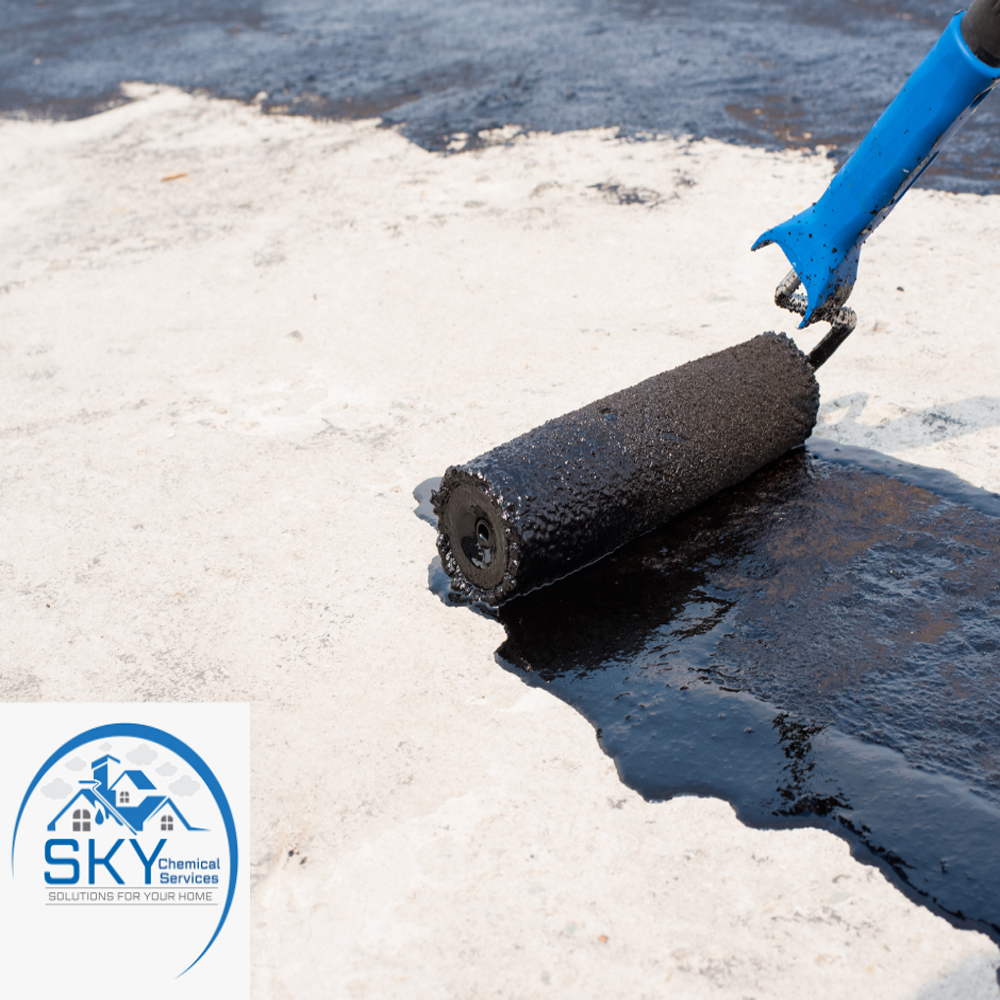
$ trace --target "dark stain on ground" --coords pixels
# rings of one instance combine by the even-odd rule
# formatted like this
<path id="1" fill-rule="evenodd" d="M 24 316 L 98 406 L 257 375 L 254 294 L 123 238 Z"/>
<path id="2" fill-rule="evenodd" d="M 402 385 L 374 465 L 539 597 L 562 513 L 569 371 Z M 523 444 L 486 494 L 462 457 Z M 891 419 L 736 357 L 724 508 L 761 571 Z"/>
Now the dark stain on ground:
<path id="1" fill-rule="evenodd" d="M 731 801 L 742 821 L 758 827 L 819 826 L 846 838 L 858 858 L 878 865 L 905 893 L 961 926 L 976 927 L 1000 941 L 1000 614 L 1000 500 L 945 473 L 913 466 L 870 452 L 813 440 L 740 484 L 572 577 L 501 606 L 498 615 L 509 636 L 496 655 L 507 670 L 565 700 L 591 721 L 624 782 L 652 801 L 683 794 L 711 794 Z M 432 588 L 448 600 L 446 580 L 432 570 Z"/>
<path id="2" fill-rule="evenodd" d="M 829 148 L 843 162 L 938 37 L 955 9 L 936 0 L 843 0 L 699 0 L 513 0 L 500 4 L 481 1 L 381 0 L 363 5 L 340 0 L 170 0 L 50 0 L 34 3 L 0 0 L 0 110 L 53 117 L 79 117 L 122 102 L 121 81 L 164 83 L 248 101 L 260 94 L 264 110 L 321 117 L 380 117 L 429 150 L 477 148 L 480 134 L 505 126 L 546 132 L 609 126 L 636 140 L 656 134 L 690 135 L 772 147 Z M 1000 191 L 1000 101 L 993 97 L 955 137 L 917 184 L 959 191 Z"/>
<path id="3" fill-rule="evenodd" d="M 663 202 L 663 195 L 655 190 L 644 188 L 629 188 L 616 183 L 600 183 L 588 186 L 599 192 L 608 200 L 614 203 L 622 205 L 643 205 L 649 207 L 655 207 Z"/>

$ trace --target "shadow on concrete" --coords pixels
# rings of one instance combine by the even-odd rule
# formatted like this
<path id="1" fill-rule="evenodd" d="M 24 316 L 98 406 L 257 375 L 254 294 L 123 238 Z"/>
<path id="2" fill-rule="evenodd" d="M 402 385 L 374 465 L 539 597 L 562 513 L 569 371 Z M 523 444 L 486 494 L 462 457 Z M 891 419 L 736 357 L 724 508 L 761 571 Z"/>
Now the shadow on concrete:
<path id="1" fill-rule="evenodd" d="M 915 411 L 900 411 L 898 416 L 880 419 L 877 423 L 867 423 L 862 419 L 871 397 L 868 393 L 858 392 L 821 404 L 820 421 L 829 416 L 838 433 L 848 438 L 877 435 L 882 442 L 892 442 L 895 447 L 915 447 L 965 436 L 987 428 L 1000 426 L 1000 397 L 981 395 Z"/>

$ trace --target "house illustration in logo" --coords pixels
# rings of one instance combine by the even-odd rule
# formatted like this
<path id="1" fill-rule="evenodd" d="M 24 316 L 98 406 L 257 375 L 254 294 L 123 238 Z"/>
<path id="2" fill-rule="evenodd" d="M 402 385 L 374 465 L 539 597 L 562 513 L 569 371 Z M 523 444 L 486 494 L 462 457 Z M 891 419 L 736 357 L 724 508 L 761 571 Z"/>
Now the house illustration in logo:
<path id="1" fill-rule="evenodd" d="M 109 784 L 109 763 L 120 764 L 118 759 L 106 754 L 91 764 L 93 778 L 79 781 L 81 788 L 47 826 L 47 830 L 78 833 L 92 832 L 110 819 L 134 835 L 145 830 L 158 832 L 161 836 L 178 831 L 204 832 L 204 829 L 191 826 L 170 797 L 157 793 L 156 786 L 142 769 L 125 769 L 120 772 L 113 783 Z"/>

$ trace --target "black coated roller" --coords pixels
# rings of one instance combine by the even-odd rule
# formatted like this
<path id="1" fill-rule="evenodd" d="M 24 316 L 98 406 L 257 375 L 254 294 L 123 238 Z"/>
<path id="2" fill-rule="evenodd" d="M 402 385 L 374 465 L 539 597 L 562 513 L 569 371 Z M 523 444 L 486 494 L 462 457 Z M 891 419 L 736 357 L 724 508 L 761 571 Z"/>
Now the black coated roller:
<path id="1" fill-rule="evenodd" d="M 670 370 L 549 422 L 466 463 L 448 469 L 431 501 L 438 520 L 438 551 L 455 588 L 474 599 L 496 604 L 562 577 L 594 561 L 672 517 L 745 478 L 809 437 L 820 405 L 818 387 L 808 358 L 784 335 L 768 334 Z"/>

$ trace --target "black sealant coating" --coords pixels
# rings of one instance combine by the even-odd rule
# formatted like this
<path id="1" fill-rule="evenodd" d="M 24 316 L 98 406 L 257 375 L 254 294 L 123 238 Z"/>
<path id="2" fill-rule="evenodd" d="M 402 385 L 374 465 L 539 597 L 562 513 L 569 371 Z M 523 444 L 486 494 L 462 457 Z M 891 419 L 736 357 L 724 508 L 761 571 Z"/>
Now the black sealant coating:
<path id="1" fill-rule="evenodd" d="M 476 148 L 482 134 L 504 126 L 545 132 L 610 126 L 635 139 L 654 134 L 688 135 L 775 147 L 830 149 L 842 163 L 941 34 L 959 4 L 928 0 L 540 0 L 208 0 L 43 0 L 0 0 L 0 110 L 74 118 L 122 101 L 121 81 L 165 83 L 248 101 L 261 93 L 264 110 L 327 117 L 379 117 L 428 149 Z M 918 185 L 983 193 L 1000 191 L 1000 100 L 994 95 L 919 179 Z M 616 183 L 614 178 L 595 175 L 592 183 Z"/>
<path id="2" fill-rule="evenodd" d="M 507 603 L 497 613 L 509 636 L 497 654 L 502 665 L 576 707 L 596 727 L 601 747 L 614 758 L 622 781 L 650 799 L 706 793 L 730 800 L 742 821 L 761 827 L 819 826 L 846 838 L 858 859 L 877 864 L 903 892 L 960 926 L 974 926 L 1000 941 L 1000 500 L 947 474 L 814 439 L 734 487 L 564 580 Z"/>
<path id="3" fill-rule="evenodd" d="M 438 547 L 442 564 L 457 590 L 479 600 L 494 604 L 567 575 L 751 474 L 809 437 L 820 401 L 818 387 L 806 356 L 784 335 L 769 333 L 666 372 L 551 421 L 460 466 L 449 468 L 432 500 L 439 524 Z"/>

